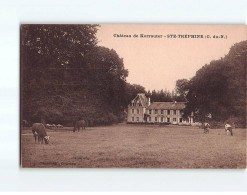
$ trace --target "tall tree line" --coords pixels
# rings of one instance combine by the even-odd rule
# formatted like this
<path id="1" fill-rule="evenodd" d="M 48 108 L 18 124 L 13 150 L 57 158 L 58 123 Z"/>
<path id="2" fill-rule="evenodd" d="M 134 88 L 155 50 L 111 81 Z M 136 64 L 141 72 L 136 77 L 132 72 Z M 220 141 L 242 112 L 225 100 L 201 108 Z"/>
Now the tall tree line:
<path id="1" fill-rule="evenodd" d="M 130 99 L 139 90 L 125 81 L 129 71 L 124 68 L 123 59 L 119 57 L 115 50 L 97 46 L 97 40 L 96 35 L 99 25 L 21 25 L 21 118 L 34 122 L 59 123 L 67 125 L 71 125 L 76 120 L 82 118 L 87 120 L 90 125 L 109 124 L 123 120 L 125 112 L 124 111 Z"/>
<path id="2" fill-rule="evenodd" d="M 247 55 L 247 41 L 243 41 L 236 44 L 231 47 L 229 53 L 225 57 L 218 60 L 212 61 L 204 66 L 196 72 L 196 75 L 190 80 L 181 80 L 177 82 L 183 85 L 176 85 L 180 91 L 181 96 L 185 97 L 187 104 L 184 113 L 185 118 L 194 111 L 195 117 L 198 121 L 212 120 L 218 122 L 235 122 L 236 125 L 241 127 L 246 126 L 246 77 Z"/>
<path id="3" fill-rule="evenodd" d="M 149 90 L 145 92 L 146 96 L 150 98 L 151 100 L 151 102 L 169 102 L 173 101 L 184 102 L 185 100 L 185 98 L 176 91 L 178 90 L 174 90 L 170 91 L 165 89 L 166 90 L 160 89 L 162 90 L 153 90 L 151 91 Z"/>

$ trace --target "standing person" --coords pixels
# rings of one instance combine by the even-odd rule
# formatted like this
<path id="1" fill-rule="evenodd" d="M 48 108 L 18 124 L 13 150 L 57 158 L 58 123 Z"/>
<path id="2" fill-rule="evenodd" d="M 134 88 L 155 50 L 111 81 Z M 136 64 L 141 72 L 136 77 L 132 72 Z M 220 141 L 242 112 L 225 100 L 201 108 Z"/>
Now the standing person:
<path id="1" fill-rule="evenodd" d="M 204 131 L 205 135 L 207 133 L 209 133 L 209 129 L 210 127 L 209 123 L 205 122 L 204 125 Z"/>
<path id="2" fill-rule="evenodd" d="M 227 135 L 229 131 L 231 133 L 231 137 L 232 135 L 233 137 L 232 126 L 227 122 L 226 121 L 225 130 L 227 133 Z"/>

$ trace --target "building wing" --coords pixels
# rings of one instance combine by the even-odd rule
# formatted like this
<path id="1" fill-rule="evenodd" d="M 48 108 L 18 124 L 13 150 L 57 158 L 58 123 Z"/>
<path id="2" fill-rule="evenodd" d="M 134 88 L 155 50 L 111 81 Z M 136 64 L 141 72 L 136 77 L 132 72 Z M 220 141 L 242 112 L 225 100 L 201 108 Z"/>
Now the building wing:
<path id="1" fill-rule="evenodd" d="M 181 110 L 185 108 L 185 102 L 152 102 L 154 103 L 150 103 L 152 104 L 146 108 L 150 110 L 156 109 L 161 110 L 163 109 L 164 110 Z"/>

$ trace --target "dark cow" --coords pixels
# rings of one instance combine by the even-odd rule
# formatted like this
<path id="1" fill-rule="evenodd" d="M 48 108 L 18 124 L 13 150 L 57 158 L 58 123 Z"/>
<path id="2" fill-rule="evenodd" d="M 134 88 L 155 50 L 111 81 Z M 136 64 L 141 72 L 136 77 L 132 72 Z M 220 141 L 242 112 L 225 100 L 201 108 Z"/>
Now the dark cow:
<path id="1" fill-rule="evenodd" d="M 74 125 L 73 132 L 75 132 L 77 128 L 78 131 L 78 133 L 81 127 L 83 131 L 84 128 L 85 130 L 86 125 L 86 121 L 84 120 L 78 120 L 80 121 L 76 121 Z"/>
<path id="2" fill-rule="evenodd" d="M 232 126 L 227 123 L 225 126 L 225 130 L 227 135 L 230 133 L 232 137 L 233 135 Z"/>
<path id="3" fill-rule="evenodd" d="M 36 143 L 36 138 L 38 138 L 38 142 L 42 143 L 43 145 L 43 139 L 45 142 L 45 144 L 48 144 L 50 136 L 47 136 L 46 130 L 44 125 L 41 123 L 34 123 L 32 127 L 32 132 L 34 136 L 35 140 Z"/>
<path id="4" fill-rule="evenodd" d="M 207 133 L 209 133 L 209 129 L 210 127 L 209 123 L 206 123 L 206 121 L 203 125 L 205 135 Z"/>

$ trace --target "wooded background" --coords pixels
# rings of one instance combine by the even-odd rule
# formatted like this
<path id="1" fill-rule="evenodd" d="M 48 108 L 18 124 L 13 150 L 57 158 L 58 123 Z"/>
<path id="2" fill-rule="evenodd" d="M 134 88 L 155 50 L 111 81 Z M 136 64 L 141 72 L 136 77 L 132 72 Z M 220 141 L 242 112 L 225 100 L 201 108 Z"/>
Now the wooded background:
<path id="1" fill-rule="evenodd" d="M 185 118 L 193 111 L 195 114 L 195 119 L 199 121 L 205 120 L 209 114 L 212 116 L 210 120 L 218 122 L 223 122 L 230 120 L 235 122 L 241 126 L 245 126 L 246 122 L 246 75 L 247 53 L 247 40 L 233 45 L 229 53 L 225 57 L 207 64 L 197 71 L 195 76 L 191 80 L 181 79 L 177 81 L 175 89 L 171 92 L 165 89 L 158 91 L 146 91 L 144 87 L 137 84 L 131 84 L 126 81 L 128 74 L 128 70 L 124 66 L 123 59 L 119 57 L 115 50 L 96 45 L 98 42 L 96 34 L 101 25 L 21 25 L 21 120 L 27 120 L 31 123 L 36 122 L 41 122 L 68 125 L 72 125 L 75 120 L 82 119 L 87 120 L 90 126 L 97 125 L 107 125 L 124 121 L 126 117 L 127 106 L 134 97 L 139 93 L 145 93 L 147 97 L 150 97 L 152 102 L 157 101 L 187 101 L 187 106 L 183 113 Z"/>

